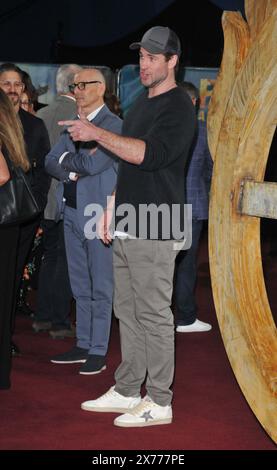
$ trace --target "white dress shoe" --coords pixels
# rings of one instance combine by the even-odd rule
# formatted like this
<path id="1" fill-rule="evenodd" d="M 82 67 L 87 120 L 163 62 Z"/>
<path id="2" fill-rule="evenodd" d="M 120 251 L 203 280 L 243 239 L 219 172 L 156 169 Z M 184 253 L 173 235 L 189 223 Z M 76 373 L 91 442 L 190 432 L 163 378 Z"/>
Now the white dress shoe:
<path id="1" fill-rule="evenodd" d="M 203 322 L 197 319 L 196 319 L 194 323 L 187 325 L 180 325 L 176 327 L 176 332 L 184 333 L 195 332 L 203 332 L 208 331 L 212 329 L 212 326 L 208 323 Z"/>

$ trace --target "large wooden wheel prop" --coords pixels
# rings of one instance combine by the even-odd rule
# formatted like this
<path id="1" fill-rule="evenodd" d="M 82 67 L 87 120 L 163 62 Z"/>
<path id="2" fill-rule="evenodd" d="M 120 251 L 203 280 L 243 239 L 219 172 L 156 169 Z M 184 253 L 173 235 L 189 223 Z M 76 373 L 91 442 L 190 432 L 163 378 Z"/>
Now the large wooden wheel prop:
<path id="1" fill-rule="evenodd" d="M 209 253 L 213 295 L 219 324 L 225 347 L 235 376 L 248 403 L 258 419 L 273 440 L 277 441 L 277 334 L 265 288 L 260 250 L 260 217 L 277 217 L 277 184 L 263 182 L 267 160 L 277 121 L 277 0 L 245 0 L 247 23 L 238 12 L 224 12 L 222 21 L 225 43 L 221 69 L 215 85 L 208 113 L 208 134 L 210 150 L 214 158 L 214 169 L 211 192 L 209 220 Z"/>

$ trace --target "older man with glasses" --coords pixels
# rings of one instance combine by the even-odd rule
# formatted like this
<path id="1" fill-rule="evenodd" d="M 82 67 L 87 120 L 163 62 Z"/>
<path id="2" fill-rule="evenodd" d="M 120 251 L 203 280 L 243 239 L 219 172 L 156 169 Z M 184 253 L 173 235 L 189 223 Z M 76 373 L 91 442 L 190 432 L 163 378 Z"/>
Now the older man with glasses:
<path id="1" fill-rule="evenodd" d="M 106 355 L 108 347 L 112 311 L 113 283 L 112 248 L 104 245 L 93 233 L 88 230 L 86 212 L 93 217 L 88 205 L 93 203 L 104 208 L 107 203 L 107 197 L 111 195 L 115 187 L 117 178 L 117 158 L 110 152 L 94 142 L 73 142 L 66 128 L 58 142 L 46 157 L 46 168 L 49 173 L 60 181 L 57 191 L 57 198 L 59 206 L 59 212 L 64 219 L 64 233 L 70 281 L 73 295 L 76 301 L 76 327 L 77 345 L 68 351 L 52 358 L 51 362 L 58 364 L 82 363 L 79 374 L 90 375 L 99 373 L 106 368 Z M 83 116 L 100 127 L 121 134 L 121 120 L 114 114 L 110 112 L 104 101 L 104 96 L 106 87 L 104 77 L 98 69 L 84 69 L 74 76 L 74 82 L 69 87 L 74 93 L 79 111 L 79 116 Z"/>

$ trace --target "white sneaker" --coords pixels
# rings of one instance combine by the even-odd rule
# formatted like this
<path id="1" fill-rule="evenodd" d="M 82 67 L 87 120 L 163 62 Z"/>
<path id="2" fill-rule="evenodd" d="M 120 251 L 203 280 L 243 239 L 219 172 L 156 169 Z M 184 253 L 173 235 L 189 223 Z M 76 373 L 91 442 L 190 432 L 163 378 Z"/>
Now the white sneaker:
<path id="1" fill-rule="evenodd" d="M 195 332 L 201 332 L 208 331 L 212 329 L 212 325 L 209 324 L 196 319 L 194 323 L 187 325 L 180 325 L 176 327 L 176 332 L 184 333 Z"/>
<path id="2" fill-rule="evenodd" d="M 166 424 L 170 424 L 172 421 L 172 409 L 171 405 L 165 406 L 161 406 L 152 401 L 150 397 L 146 396 L 137 406 L 130 411 L 118 417 L 114 421 L 114 425 L 122 427 L 141 427 L 157 425 Z"/>
<path id="3" fill-rule="evenodd" d="M 126 397 L 120 394 L 115 391 L 113 385 L 106 393 L 95 400 L 86 401 L 81 404 L 81 409 L 88 411 L 101 412 L 116 412 L 123 413 L 135 407 L 139 404 L 141 400 L 141 396 L 135 397 Z"/>

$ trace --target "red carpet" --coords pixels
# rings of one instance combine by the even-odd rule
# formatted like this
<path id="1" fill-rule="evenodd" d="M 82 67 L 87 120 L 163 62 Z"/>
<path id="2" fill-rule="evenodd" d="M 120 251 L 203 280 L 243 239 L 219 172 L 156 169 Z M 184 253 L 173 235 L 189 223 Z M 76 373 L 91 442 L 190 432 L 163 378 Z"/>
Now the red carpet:
<path id="1" fill-rule="evenodd" d="M 197 295 L 199 306 L 199 319 L 213 323 L 213 329 L 208 333 L 178 334 L 176 342 L 176 373 L 174 385 L 174 422 L 170 425 L 130 429 L 118 428 L 112 425 L 115 414 L 107 413 L 91 413 L 80 410 L 80 403 L 85 400 L 95 398 L 107 390 L 113 383 L 113 373 L 120 360 L 119 339 L 117 324 L 114 320 L 107 363 L 107 370 L 96 376 L 82 376 L 78 374 L 78 365 L 53 365 L 48 360 L 52 355 L 69 349 L 74 343 L 72 339 L 60 340 L 53 340 L 45 333 L 35 334 L 31 328 L 31 319 L 18 317 L 15 340 L 23 352 L 22 357 L 13 359 L 12 388 L 8 391 L 1 391 L 0 410 L 1 421 L 0 432 L 0 449 L 13 450 L 33 449 L 74 450 L 104 450 L 108 449 L 161 450 L 175 449 L 182 450 L 276 450 L 276 446 L 260 425 L 245 400 L 237 384 L 229 364 L 220 335 L 212 300 L 207 259 L 206 237 L 202 240 L 199 264 L 199 280 L 197 290 Z M 270 265 L 271 279 L 276 281 L 277 274 Z"/>

